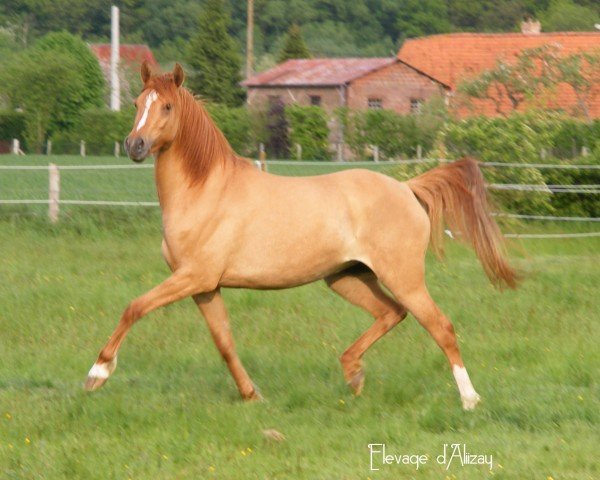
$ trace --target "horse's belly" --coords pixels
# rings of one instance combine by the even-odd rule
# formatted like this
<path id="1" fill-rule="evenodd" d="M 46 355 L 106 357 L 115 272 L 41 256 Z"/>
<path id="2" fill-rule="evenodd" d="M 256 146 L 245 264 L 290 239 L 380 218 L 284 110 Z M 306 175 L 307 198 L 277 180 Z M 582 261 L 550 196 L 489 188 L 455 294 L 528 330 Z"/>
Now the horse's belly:
<path id="1" fill-rule="evenodd" d="M 354 260 L 350 254 L 344 249 L 317 249 L 310 252 L 278 252 L 267 248 L 265 251 L 251 255 L 241 255 L 235 257 L 225 270 L 221 278 L 220 285 L 226 287 L 250 288 L 259 289 L 276 289 L 287 288 L 310 283 L 323 278 L 342 269 Z"/>

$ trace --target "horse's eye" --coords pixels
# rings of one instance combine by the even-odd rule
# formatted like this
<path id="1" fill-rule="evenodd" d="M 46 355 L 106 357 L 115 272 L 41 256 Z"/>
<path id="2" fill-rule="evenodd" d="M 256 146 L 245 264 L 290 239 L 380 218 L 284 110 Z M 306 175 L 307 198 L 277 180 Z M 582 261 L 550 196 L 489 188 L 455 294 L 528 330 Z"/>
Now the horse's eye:
<path id="1" fill-rule="evenodd" d="M 167 103 L 164 108 L 165 108 L 166 111 L 170 111 L 172 108 L 172 104 L 168 103 Z"/>

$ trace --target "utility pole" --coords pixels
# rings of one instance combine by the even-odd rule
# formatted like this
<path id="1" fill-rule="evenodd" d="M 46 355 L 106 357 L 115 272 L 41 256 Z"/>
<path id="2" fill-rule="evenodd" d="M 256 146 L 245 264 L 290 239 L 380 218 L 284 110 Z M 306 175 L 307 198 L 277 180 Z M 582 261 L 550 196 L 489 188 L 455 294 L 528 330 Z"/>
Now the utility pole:
<path id="1" fill-rule="evenodd" d="M 119 74 L 118 69 L 120 56 L 119 23 L 119 8 L 115 6 L 111 6 L 111 47 L 110 70 L 111 85 L 110 106 L 111 110 L 116 111 L 120 111 L 120 91 Z"/>
<path id="2" fill-rule="evenodd" d="M 254 19 L 254 0 L 248 0 L 247 7 L 247 35 L 246 58 L 246 78 L 250 78 L 253 73 L 253 64 L 254 60 L 253 55 L 253 41 Z"/>

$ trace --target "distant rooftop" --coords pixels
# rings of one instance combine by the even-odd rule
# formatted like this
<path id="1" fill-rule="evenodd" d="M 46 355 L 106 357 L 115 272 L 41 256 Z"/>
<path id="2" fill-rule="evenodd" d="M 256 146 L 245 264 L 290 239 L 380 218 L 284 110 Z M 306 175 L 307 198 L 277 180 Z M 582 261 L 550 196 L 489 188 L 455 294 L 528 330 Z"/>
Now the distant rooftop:
<path id="1" fill-rule="evenodd" d="M 562 55 L 567 55 L 580 51 L 589 51 L 600 47 L 600 32 L 553 32 L 532 34 L 524 33 L 464 33 L 442 34 L 410 39 L 406 40 L 398 53 L 398 59 L 455 88 L 460 81 L 479 74 L 484 70 L 494 68 L 498 59 L 512 61 L 522 50 L 552 44 L 560 47 Z"/>
<path id="2" fill-rule="evenodd" d="M 241 85 L 252 87 L 289 86 L 337 86 L 346 84 L 358 78 L 396 62 L 396 58 L 331 58 L 309 59 L 295 59 L 289 60 L 275 67 L 243 81 Z"/>
<path id="3" fill-rule="evenodd" d="M 131 64 L 141 64 L 144 60 L 148 61 L 151 65 L 159 65 L 154 57 L 152 52 L 148 46 L 143 44 L 120 44 L 120 58 L 121 62 L 125 62 Z M 100 63 L 106 64 L 110 62 L 111 50 L 111 44 L 91 44 L 90 47 L 92 51 L 98 59 Z"/>

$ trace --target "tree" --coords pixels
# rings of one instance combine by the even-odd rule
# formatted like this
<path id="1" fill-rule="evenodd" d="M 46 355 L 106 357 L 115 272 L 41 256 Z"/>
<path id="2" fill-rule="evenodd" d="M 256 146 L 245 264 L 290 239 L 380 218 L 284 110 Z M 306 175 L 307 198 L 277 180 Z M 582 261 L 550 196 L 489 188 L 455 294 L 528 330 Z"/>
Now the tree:
<path id="1" fill-rule="evenodd" d="M 305 43 L 300 28 L 297 24 L 292 24 L 287 33 L 284 46 L 279 55 L 278 59 L 278 63 L 281 63 L 289 59 L 299 59 L 312 57 L 311 53 Z"/>
<path id="2" fill-rule="evenodd" d="M 188 85 L 190 89 L 210 100 L 230 106 L 236 106 L 242 104 L 244 99 L 244 91 L 239 85 L 241 78 L 241 60 L 236 44 L 228 32 L 230 21 L 229 15 L 225 8 L 223 0 L 207 0 L 203 7 L 199 20 L 197 35 L 192 39 L 188 53 L 188 63 L 192 70 L 189 75 Z"/>
<path id="3" fill-rule="evenodd" d="M 285 115 L 285 105 L 279 98 L 270 104 L 267 114 L 267 124 L 268 138 L 266 148 L 269 155 L 279 159 L 285 158 L 289 158 L 289 137 L 288 135 L 289 125 Z"/>
<path id="4" fill-rule="evenodd" d="M 38 41 L 36 48 L 41 52 L 47 53 L 50 59 L 55 55 L 60 52 L 72 57 L 77 63 L 77 71 L 72 73 L 82 76 L 81 77 L 85 86 L 80 95 L 80 102 L 79 108 L 84 109 L 103 106 L 106 83 L 98 61 L 87 45 L 80 39 L 65 31 L 48 34 Z"/>
<path id="5" fill-rule="evenodd" d="M 77 74 L 78 64 L 74 58 L 62 52 L 57 52 L 50 57 L 37 49 L 16 56 L 2 73 L 2 89 L 9 99 L 13 107 L 21 108 L 25 115 L 25 139 L 30 148 L 40 153 L 46 137 L 60 125 L 71 123 L 78 112 L 78 108 L 81 104 L 81 93 L 85 88 L 83 77 Z"/>
<path id="6" fill-rule="evenodd" d="M 301 146 L 303 158 L 314 160 L 325 160 L 329 159 L 328 150 L 329 129 L 327 123 L 327 117 L 324 110 L 320 107 L 316 106 L 289 105 L 285 110 L 285 114 L 290 126 L 290 141 Z"/>
<path id="7" fill-rule="evenodd" d="M 600 18 L 598 12 L 589 7 L 579 5 L 569 0 L 553 0 L 548 9 L 541 17 L 542 24 L 546 31 L 586 31 L 593 30 L 595 22 L 596 24 Z"/>
<path id="8" fill-rule="evenodd" d="M 25 135 L 30 147 L 39 151 L 48 135 L 60 130 L 67 130 L 72 127 L 81 111 L 103 105 L 104 79 L 97 61 L 86 45 L 79 39 L 66 32 L 48 34 L 33 46 L 11 57 L 2 71 L 0 82 L 0 90 L 7 99 L 11 107 L 23 109 L 25 115 L 26 129 Z"/>

